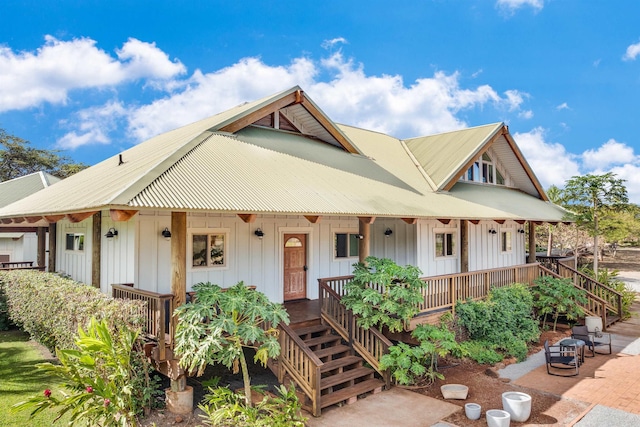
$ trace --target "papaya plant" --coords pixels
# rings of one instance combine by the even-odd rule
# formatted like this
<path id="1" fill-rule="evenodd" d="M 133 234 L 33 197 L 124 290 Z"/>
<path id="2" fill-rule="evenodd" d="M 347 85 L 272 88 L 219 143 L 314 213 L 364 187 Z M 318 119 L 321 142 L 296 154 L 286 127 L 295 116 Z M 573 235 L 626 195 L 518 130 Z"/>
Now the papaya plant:
<path id="1" fill-rule="evenodd" d="M 423 300 L 422 290 L 427 285 L 420 279 L 421 271 L 416 266 L 400 266 L 388 258 L 378 258 L 370 256 L 366 258 L 365 263 L 358 263 L 354 265 L 354 279 L 345 286 L 345 294 L 342 298 L 342 303 L 355 314 L 358 315 L 358 324 L 365 329 L 375 326 L 381 328 L 385 326 L 392 332 L 402 331 L 419 311 L 419 305 Z"/>
<path id="2" fill-rule="evenodd" d="M 562 315 L 570 322 L 586 315 L 582 306 L 588 303 L 585 291 L 574 286 L 571 279 L 567 278 L 558 278 L 550 276 L 542 276 L 534 280 L 535 285 L 532 289 L 532 293 L 534 298 L 534 305 L 539 315 L 543 316 L 543 323 L 545 323 L 549 315 L 553 320 L 553 330 L 556 330 L 558 318 Z"/>
<path id="3" fill-rule="evenodd" d="M 247 288 L 242 281 L 227 290 L 210 283 L 201 283 L 194 285 L 195 301 L 176 308 L 175 313 L 179 320 L 175 337 L 175 351 L 180 357 L 180 365 L 186 370 L 201 375 L 208 364 L 221 363 L 236 373 L 241 370 L 244 384 L 245 399 L 248 407 L 252 407 L 250 378 L 243 348 L 252 348 L 256 350 L 254 361 L 266 365 L 268 359 L 277 357 L 280 352 L 277 326 L 280 322 L 289 323 L 288 314 L 281 304 L 270 302 L 263 293 Z"/>

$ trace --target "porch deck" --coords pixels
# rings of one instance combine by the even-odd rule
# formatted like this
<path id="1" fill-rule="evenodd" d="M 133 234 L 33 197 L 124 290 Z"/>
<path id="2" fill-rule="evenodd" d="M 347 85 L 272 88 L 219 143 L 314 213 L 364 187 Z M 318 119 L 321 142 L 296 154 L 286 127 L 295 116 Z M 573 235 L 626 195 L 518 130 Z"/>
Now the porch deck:
<path id="1" fill-rule="evenodd" d="M 283 304 L 289 315 L 290 323 L 290 328 L 295 329 L 310 326 L 320 323 L 320 302 L 319 298 L 314 300 L 301 300 L 286 302 Z"/>

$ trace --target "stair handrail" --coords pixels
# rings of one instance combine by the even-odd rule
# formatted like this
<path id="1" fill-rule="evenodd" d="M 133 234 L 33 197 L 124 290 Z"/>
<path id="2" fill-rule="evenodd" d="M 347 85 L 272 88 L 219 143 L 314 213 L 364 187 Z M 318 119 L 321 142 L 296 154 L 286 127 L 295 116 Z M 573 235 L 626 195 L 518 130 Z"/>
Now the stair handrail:
<path id="1" fill-rule="evenodd" d="M 394 344 L 375 327 L 370 327 L 368 330 L 362 327 L 357 323 L 358 316 L 344 306 L 341 301 L 341 296 L 327 283 L 323 279 L 319 279 L 319 294 L 321 310 L 321 317 L 347 341 L 352 349 L 353 349 L 383 377 L 386 388 L 390 387 L 391 376 L 389 370 L 383 370 L 380 366 L 380 360 L 382 356 L 389 353 L 389 348 Z"/>
<path id="2" fill-rule="evenodd" d="M 585 311 L 587 314 L 600 317 L 605 328 L 607 324 L 607 308 L 608 306 L 607 301 L 586 289 L 579 286 L 574 282 L 572 282 L 573 286 L 584 291 L 588 301 L 586 305 L 579 304 Z M 539 273 L 540 277 L 549 276 L 562 279 L 566 279 L 568 277 L 563 277 L 557 273 L 539 264 Z"/>
<path id="3" fill-rule="evenodd" d="M 573 268 L 559 262 L 558 267 L 558 274 L 563 277 L 571 277 L 576 285 L 598 296 L 607 302 L 607 307 L 613 314 L 617 314 L 621 319 L 623 315 L 622 304 L 623 297 L 621 293 L 610 287 Z"/>
<path id="4" fill-rule="evenodd" d="M 286 373 L 288 373 L 304 393 L 308 396 L 312 403 L 311 408 L 313 416 L 320 416 L 321 410 L 321 389 L 320 385 L 321 377 L 321 368 L 324 364 L 302 339 L 298 335 L 296 332 L 287 325 L 281 322 L 278 327 L 280 331 L 279 335 L 280 353 L 278 360 L 278 380 L 282 385 Z"/>

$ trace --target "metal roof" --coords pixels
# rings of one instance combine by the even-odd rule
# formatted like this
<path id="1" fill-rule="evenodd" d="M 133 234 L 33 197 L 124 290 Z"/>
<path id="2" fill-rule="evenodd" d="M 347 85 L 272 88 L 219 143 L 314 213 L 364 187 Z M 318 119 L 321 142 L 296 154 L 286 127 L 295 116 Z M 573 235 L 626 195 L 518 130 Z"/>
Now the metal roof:
<path id="1" fill-rule="evenodd" d="M 74 175 L 39 193 L 0 209 L 0 218 L 86 212 L 104 208 L 205 210 L 244 213 L 266 213 L 486 219 L 518 219 L 532 217 L 558 222 L 558 214 L 539 199 L 511 190 L 494 186 L 454 186 L 450 194 L 436 190 L 486 146 L 504 125 L 496 124 L 434 136 L 403 141 L 381 133 L 332 124 L 308 97 L 299 102 L 299 88 L 294 88 L 233 109 L 155 137 Z M 286 113 L 299 119 L 303 129 L 312 129 L 308 135 L 249 125 L 255 117 L 274 105 L 289 109 Z M 471 192 L 512 201 L 494 205 L 493 201 L 467 194 Z M 529 208 L 540 212 L 521 211 L 512 206 L 523 202 L 526 197 Z M 291 98 L 293 93 L 296 99 L 294 104 L 282 103 L 285 97 Z M 232 133 L 219 131 L 235 127 L 240 129 Z"/>
<path id="2" fill-rule="evenodd" d="M 60 181 L 60 179 L 50 174 L 42 172 L 36 172 L 31 174 L 5 181 L 0 183 L 0 207 L 3 207 L 34 193 L 55 183 Z"/>

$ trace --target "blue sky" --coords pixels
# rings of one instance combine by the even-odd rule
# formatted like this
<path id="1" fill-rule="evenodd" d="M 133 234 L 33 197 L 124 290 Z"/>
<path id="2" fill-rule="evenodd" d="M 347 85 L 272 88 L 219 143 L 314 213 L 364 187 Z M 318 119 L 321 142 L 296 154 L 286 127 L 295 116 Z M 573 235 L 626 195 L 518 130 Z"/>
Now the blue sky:
<path id="1" fill-rule="evenodd" d="M 632 0 L 609 1 L 583 0 L 429 0 L 391 3 L 387 1 L 172 1 L 77 1 L 6 0 L 0 3 L 0 128 L 41 148 L 56 149 L 77 161 L 94 164 L 156 134 L 298 84 L 336 122 L 375 129 L 403 138 L 504 121 L 544 186 L 561 185 L 574 174 L 613 172 L 625 179 L 632 202 L 640 203 L 640 123 L 638 119 L 640 92 L 640 2 Z"/>

